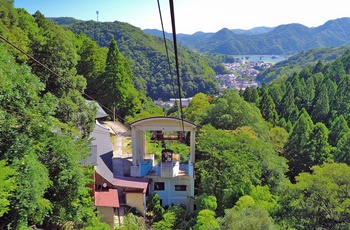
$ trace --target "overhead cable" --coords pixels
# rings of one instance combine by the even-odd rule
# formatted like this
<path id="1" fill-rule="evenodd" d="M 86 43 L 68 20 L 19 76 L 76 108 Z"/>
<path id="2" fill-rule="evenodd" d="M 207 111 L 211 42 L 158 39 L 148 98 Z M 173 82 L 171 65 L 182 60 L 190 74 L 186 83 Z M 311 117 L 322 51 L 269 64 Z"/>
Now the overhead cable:
<path id="1" fill-rule="evenodd" d="M 165 46 L 166 53 L 167 59 L 169 70 L 170 76 L 173 77 L 172 70 L 171 72 L 171 67 L 169 55 L 167 44 L 166 38 L 165 35 L 165 31 L 164 29 L 162 16 L 161 9 L 160 5 L 159 0 L 157 0 L 159 13 L 160 17 L 160 18 L 162 29 L 163 38 Z M 174 93 L 176 92 L 174 83 L 172 80 L 173 93 L 176 94 Z"/>
<path id="2" fill-rule="evenodd" d="M 180 105 L 181 119 L 183 128 L 184 130 L 184 123 L 183 118 L 184 120 L 182 104 L 181 87 L 180 74 L 179 70 L 178 53 L 177 46 L 176 33 L 175 18 L 174 11 L 174 7 L 173 0 L 169 0 L 170 10 L 171 16 L 172 30 L 174 47 L 175 61 L 176 67 L 177 81 L 178 87 L 179 101 Z"/>
<path id="3" fill-rule="evenodd" d="M 16 49 L 29 58 L 47 70 L 53 75 L 62 79 L 69 85 L 73 88 L 75 88 L 70 82 L 66 81 L 67 80 L 55 72 L 47 66 L 20 48 L 5 38 L 0 34 L 0 38 L 5 42 Z M 82 94 L 91 100 L 95 101 L 97 103 L 102 107 L 110 112 L 112 112 L 112 111 L 101 103 L 100 103 L 89 95 L 84 92 L 82 92 Z M 117 116 L 122 119 L 118 114 Z"/>

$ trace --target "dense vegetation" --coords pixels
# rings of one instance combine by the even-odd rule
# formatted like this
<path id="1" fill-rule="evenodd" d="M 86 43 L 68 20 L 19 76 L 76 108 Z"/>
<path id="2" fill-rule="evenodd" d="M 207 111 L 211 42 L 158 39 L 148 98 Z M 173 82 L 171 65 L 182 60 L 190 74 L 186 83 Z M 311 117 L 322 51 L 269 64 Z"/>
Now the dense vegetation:
<path id="1" fill-rule="evenodd" d="M 172 42 L 168 41 L 167 44 L 169 52 L 170 64 L 168 61 L 163 38 L 146 34 L 140 29 L 129 24 L 116 21 L 112 22 L 78 21 L 64 25 L 63 24 L 67 22 L 66 18 L 53 18 L 54 23 L 61 25 L 77 34 L 84 33 L 94 40 L 102 47 L 108 47 L 112 38 L 114 38 L 120 50 L 129 61 L 135 78 L 134 83 L 136 89 L 147 93 L 147 95 L 153 99 L 161 98 L 164 100 L 178 96 L 176 85 L 174 84 L 176 75 L 173 50 L 174 50 Z M 219 87 L 218 82 L 215 77 L 215 73 L 212 69 L 220 64 L 194 52 L 188 51 L 180 47 L 178 47 L 181 82 L 183 97 L 191 97 L 200 92 L 206 92 L 209 94 L 217 94 Z M 169 63 L 171 67 L 169 71 Z"/>
<path id="2" fill-rule="evenodd" d="M 319 61 L 327 62 L 332 61 L 342 56 L 346 50 L 350 48 L 350 46 L 343 46 L 341 47 L 330 47 L 314 48 L 303 51 L 297 54 L 290 57 L 286 60 L 277 63 L 270 68 L 265 69 L 257 75 L 256 80 L 262 82 L 270 82 L 274 80 L 278 77 L 278 78 L 282 77 L 291 76 L 296 72 L 300 72 L 300 70 L 308 65 L 317 63 Z"/>
<path id="3" fill-rule="evenodd" d="M 305 229 L 332 229 L 349 228 L 350 218 L 346 205 L 350 198 L 347 189 L 350 183 L 349 153 L 348 149 L 349 137 L 349 82 L 350 51 L 348 50 L 340 57 L 333 61 L 325 63 L 321 61 L 305 67 L 291 77 L 272 82 L 269 86 L 265 84 L 257 88 L 249 88 L 239 93 L 228 90 L 214 98 L 199 94 L 195 96 L 189 107 L 185 110 L 186 118 L 204 124 L 197 138 L 197 177 L 198 195 L 214 197 L 217 205 L 210 213 L 210 208 L 199 209 L 195 226 L 206 229 L 214 225 L 218 229 L 284 229 L 288 228 Z M 202 220 L 204 217 L 208 222 Z"/>
<path id="4" fill-rule="evenodd" d="M 109 49 L 101 48 L 85 35 L 77 35 L 58 26 L 44 17 L 40 12 L 30 16 L 24 9 L 13 9 L 13 1 L 1 0 L 0 9 L 1 20 L 0 33 L 2 37 L 0 45 L 0 164 L 2 172 L 0 178 L 0 229 L 25 229 L 30 226 L 48 229 L 79 228 L 105 229 L 107 225 L 99 223 L 94 205 L 87 186 L 91 181 L 93 170 L 89 167 L 82 167 L 82 161 L 91 154 L 89 135 L 93 128 L 96 108 L 85 100 L 97 99 L 111 115 L 114 107 L 120 119 L 142 113 L 163 113 L 151 104 L 151 100 L 134 88 L 132 72 L 128 62 L 118 50 L 115 41 L 111 39 Z M 25 55 L 5 41 L 9 41 L 34 58 Z"/>
<path id="5" fill-rule="evenodd" d="M 0 162 L 1 167 L 0 212 L 0 229 L 10 228 L 15 229 L 23 229 L 31 225 L 40 225 L 49 229 L 61 228 L 71 220 L 74 227 L 94 226 L 94 222 L 99 223 L 94 213 L 93 202 L 89 196 L 87 187 L 92 171 L 88 168 L 81 167 L 81 162 L 89 153 L 87 138 L 72 138 L 80 133 L 77 128 L 66 123 L 59 121 L 59 115 L 54 116 L 59 109 L 60 100 L 51 92 L 44 92 L 45 86 L 38 77 L 32 74 L 27 66 L 15 63 L 14 59 L 0 43 L 0 105 L 1 109 L 0 118 Z"/>
<path id="6" fill-rule="evenodd" d="M 349 79 L 350 52 L 348 49 L 342 56 L 334 61 L 324 64 L 321 60 L 313 65 L 305 67 L 299 72 L 288 78 L 284 81 L 275 81 L 268 87 L 265 85 L 257 89 L 246 90 L 242 95 L 246 100 L 256 104 L 261 109 L 267 104 L 263 102 L 263 98 L 271 98 L 270 103 L 270 113 L 277 113 L 279 118 L 279 122 L 263 114 L 264 118 L 274 124 L 278 124 L 291 132 L 289 139 L 285 146 L 285 156 L 289 161 L 290 173 L 289 173 L 291 180 L 302 171 L 309 171 L 313 165 L 320 165 L 326 162 L 333 161 L 346 163 L 344 153 L 338 148 L 342 146 L 340 141 L 347 130 L 350 123 L 348 95 Z"/>
<path id="7" fill-rule="evenodd" d="M 193 214 L 178 206 L 161 207 L 158 194 L 151 194 L 147 199 L 148 210 L 154 214 L 150 224 L 155 229 L 348 229 L 350 225 L 349 203 L 350 169 L 349 145 L 350 103 L 350 51 L 345 51 L 333 61 L 315 58 L 313 64 L 297 67 L 285 67 L 286 73 L 293 72 L 290 77 L 285 76 L 256 88 L 248 88 L 244 91 L 226 90 L 213 96 L 212 88 L 204 86 L 195 95 L 188 108 L 184 109 L 185 118 L 203 126 L 197 135 L 196 166 L 196 196 L 192 198 L 197 208 Z M 135 63 L 129 61 L 127 48 L 137 42 L 122 34 L 128 34 L 129 29 L 148 39 L 150 48 L 161 41 L 144 34 L 139 30 L 129 25 L 122 26 L 118 36 L 109 34 L 109 41 L 102 48 L 85 34 L 75 34 L 48 20 L 39 12 L 30 15 L 22 9 L 14 9 L 12 0 L 0 0 L 0 34 L 42 63 L 45 67 L 4 42 L 0 44 L 0 229 L 29 229 L 38 227 L 46 229 L 109 229 L 107 225 L 100 223 L 87 186 L 93 173 L 90 167 L 82 167 L 81 163 L 90 153 L 88 136 L 92 129 L 96 109 L 86 102 L 91 96 L 101 102 L 111 115 L 114 109 L 122 121 L 126 118 L 130 120 L 156 114 L 179 115 L 179 107 L 164 111 L 153 106 L 151 101 L 140 88 L 138 77 L 133 74 Z M 198 67 L 202 68 L 201 73 L 208 73 L 212 71 L 195 53 L 183 53 L 183 57 L 190 57 L 199 62 L 197 67 L 181 62 L 183 74 L 189 77 Z M 123 229 L 134 229 L 148 227 L 143 219 L 127 214 Z M 156 60 L 165 54 L 139 44 L 139 50 L 151 50 Z M 158 68 L 160 72 L 166 69 L 166 61 L 156 68 L 146 59 L 140 60 L 148 63 L 151 70 Z M 96 25 L 92 22 L 66 21 L 73 26 Z M 119 24 L 117 23 L 99 25 L 100 30 Z"/>

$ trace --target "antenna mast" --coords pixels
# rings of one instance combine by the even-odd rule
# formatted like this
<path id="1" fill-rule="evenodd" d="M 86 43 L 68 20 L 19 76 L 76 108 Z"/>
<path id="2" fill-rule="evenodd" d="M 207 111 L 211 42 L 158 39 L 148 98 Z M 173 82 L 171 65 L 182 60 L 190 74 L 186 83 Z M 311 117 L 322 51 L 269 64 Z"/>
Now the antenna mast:
<path id="1" fill-rule="evenodd" d="M 99 11 L 96 11 L 97 17 L 97 23 L 98 21 L 98 17 Z"/>

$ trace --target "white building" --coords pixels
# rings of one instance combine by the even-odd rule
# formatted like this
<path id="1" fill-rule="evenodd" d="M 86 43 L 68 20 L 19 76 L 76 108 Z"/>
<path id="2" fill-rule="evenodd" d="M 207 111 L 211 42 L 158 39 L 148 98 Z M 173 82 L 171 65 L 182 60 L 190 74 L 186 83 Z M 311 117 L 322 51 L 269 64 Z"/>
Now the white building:
<path id="1" fill-rule="evenodd" d="M 132 164 L 130 174 L 133 177 L 141 177 L 150 179 L 150 193 L 155 192 L 159 194 L 162 206 L 165 206 L 173 204 L 178 205 L 183 204 L 187 206 L 190 211 L 194 210 L 192 201 L 187 198 L 194 196 L 194 174 L 195 152 L 195 135 L 198 127 L 193 123 L 173 117 L 149 117 L 151 118 L 142 119 L 132 123 L 130 125 L 132 133 Z M 164 149 L 162 153 L 162 160 L 158 164 L 154 164 L 154 155 L 147 153 L 146 144 L 146 131 L 154 131 L 157 133 L 156 140 L 181 140 L 183 132 L 190 132 L 190 151 L 188 156 L 188 160 L 186 164 L 180 164 L 180 155 L 175 153 L 169 149 Z M 179 134 L 172 136 L 165 136 L 163 135 L 165 131 Z"/>
<path id="2" fill-rule="evenodd" d="M 181 98 L 181 102 L 183 107 L 188 107 L 192 99 L 192 97 L 190 98 Z M 176 101 L 179 102 L 180 102 L 180 99 L 176 98 L 170 98 L 170 103 L 172 103 L 174 105 Z"/>

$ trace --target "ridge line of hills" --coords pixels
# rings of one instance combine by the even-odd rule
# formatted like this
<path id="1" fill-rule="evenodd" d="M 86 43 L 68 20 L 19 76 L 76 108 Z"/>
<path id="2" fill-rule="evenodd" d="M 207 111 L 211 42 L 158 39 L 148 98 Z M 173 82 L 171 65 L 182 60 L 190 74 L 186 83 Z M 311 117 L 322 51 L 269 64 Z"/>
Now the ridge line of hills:
<path id="1" fill-rule="evenodd" d="M 293 59 L 287 60 L 268 71 L 264 71 L 256 78 L 260 81 L 270 81 L 276 78 L 276 73 L 281 72 L 276 68 L 283 68 L 282 64 L 288 66 L 292 63 L 297 66 L 304 66 L 311 62 L 316 62 L 315 58 L 329 61 L 338 57 L 350 46 L 350 18 L 339 18 L 341 19 L 330 20 L 318 27 L 309 28 L 300 24 L 291 24 L 281 25 L 274 28 L 261 27 L 246 31 L 233 31 L 224 28 L 216 33 L 197 32 L 191 35 L 177 34 L 180 55 L 183 62 L 182 66 L 186 71 L 183 77 L 186 96 L 192 96 L 197 92 L 205 90 L 212 93 L 217 91 L 217 83 L 213 73 L 209 73 L 207 67 L 199 68 L 205 61 L 217 73 L 219 64 L 231 59 L 227 54 L 238 55 L 267 55 L 295 55 L 305 51 L 309 54 L 304 58 L 299 55 Z M 76 33 L 84 33 L 103 47 L 108 47 L 111 36 L 115 38 L 120 49 L 131 62 L 138 90 L 145 90 L 151 98 L 156 99 L 160 94 L 169 99 L 171 90 L 171 79 L 165 71 L 167 64 L 163 41 L 159 36 L 162 31 L 153 30 L 153 34 L 124 22 L 109 22 L 83 21 L 68 17 L 60 17 L 58 18 L 48 18 L 56 24 L 64 27 Z M 331 53 L 326 56 L 327 50 Z M 163 70 L 158 67 L 163 66 Z M 187 70 L 192 70 L 189 74 Z M 170 33 L 165 34 L 169 37 Z M 201 85 L 205 87 L 197 87 Z"/>
<path id="2" fill-rule="evenodd" d="M 292 55 L 308 49 L 325 47 L 326 46 L 337 47 L 350 45 L 350 17 L 341 18 L 330 20 L 323 24 L 317 27 L 308 27 L 297 23 L 285 24 L 274 27 L 256 27 L 249 30 L 234 29 L 232 30 L 224 28 L 214 33 L 197 32 L 191 35 L 187 34 L 177 34 L 178 44 L 188 49 L 202 53 L 211 53 L 229 55 L 272 55 Z M 47 18 L 52 20 L 57 24 L 71 27 L 79 23 L 89 22 L 67 17 L 60 17 L 58 18 Z M 162 36 L 162 31 L 154 29 L 146 29 L 142 32 L 157 36 Z M 165 33 L 167 39 L 172 39 L 172 33 Z M 116 21 L 111 23 L 121 24 L 121 22 Z M 102 24 L 105 22 L 99 22 Z"/>
<path id="3" fill-rule="evenodd" d="M 281 55 L 291 55 L 312 48 L 318 48 L 326 46 L 331 46 L 338 47 L 350 44 L 350 17 L 337 18 L 339 19 L 330 20 L 323 24 L 317 27 L 308 27 L 301 24 L 295 23 L 280 25 L 276 27 L 256 27 L 249 30 L 231 29 L 224 28 L 215 33 L 197 32 L 191 35 L 185 34 L 177 34 L 178 43 L 182 46 L 202 52 L 215 53 L 231 55 L 243 55 L 247 54 L 268 55 L 272 54 Z M 145 32 L 158 36 L 162 33 L 162 31 L 146 29 Z M 172 33 L 166 33 L 167 38 L 171 39 Z"/>

